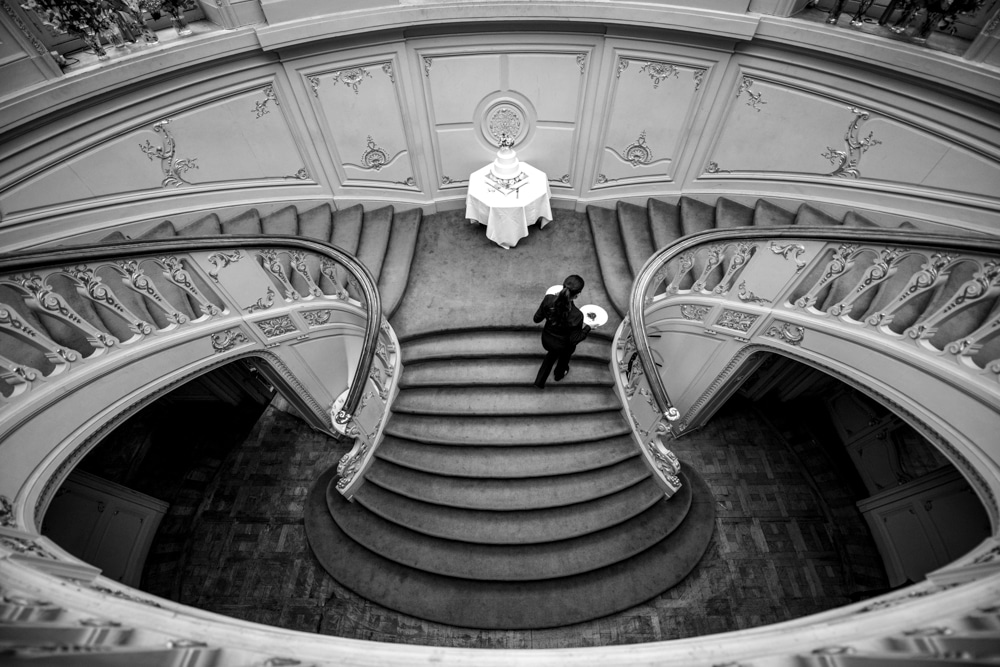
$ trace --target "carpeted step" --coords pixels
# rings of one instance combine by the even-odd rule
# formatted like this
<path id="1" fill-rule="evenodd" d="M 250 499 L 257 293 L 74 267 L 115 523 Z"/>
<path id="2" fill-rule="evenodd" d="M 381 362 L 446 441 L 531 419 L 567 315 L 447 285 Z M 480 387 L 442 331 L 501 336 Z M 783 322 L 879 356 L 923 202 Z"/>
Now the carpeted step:
<path id="1" fill-rule="evenodd" d="M 650 198 L 647 202 L 647 212 L 656 251 L 662 249 L 684 235 L 681 223 L 679 206 L 661 200 Z"/>
<path id="2" fill-rule="evenodd" d="M 616 210 L 587 205 L 587 212 L 604 287 L 614 308 L 623 317 L 627 314 L 632 282 L 632 276 L 618 224 Z"/>
<path id="3" fill-rule="evenodd" d="M 261 234 L 262 230 L 259 212 L 254 207 L 230 219 L 225 220 L 221 224 L 223 234 L 237 235 L 250 234 Z"/>
<path id="4" fill-rule="evenodd" d="M 299 213 L 297 235 L 325 242 L 330 242 L 333 228 L 333 213 L 329 204 L 325 203 L 315 207 Z"/>
<path id="5" fill-rule="evenodd" d="M 629 435 L 618 435 L 610 438 L 580 443 L 482 447 L 463 447 L 422 443 L 394 436 L 387 436 L 376 452 L 377 457 L 399 465 L 441 475 L 475 477 L 491 476 L 498 479 L 560 475 L 605 467 L 639 455 L 638 447 Z"/>
<path id="6" fill-rule="evenodd" d="M 497 415 L 512 415 L 528 419 L 543 415 L 571 415 L 621 409 L 621 405 L 615 393 L 606 387 L 581 385 L 571 386 L 552 381 L 542 390 L 532 386 L 509 386 L 500 388 L 493 386 L 456 386 L 409 388 L 400 392 L 393 405 L 393 414 L 438 415 L 442 418 Z"/>
<path id="7" fill-rule="evenodd" d="M 795 213 L 788 211 L 781 207 L 765 199 L 758 199 L 754 209 L 754 219 L 753 224 L 757 226 L 787 226 L 795 224 Z"/>
<path id="8" fill-rule="evenodd" d="M 619 202 L 616 209 L 618 218 L 620 235 L 624 244 L 626 255 L 632 276 L 637 275 L 646 261 L 653 253 L 655 249 L 648 215 L 647 207 L 623 202 Z"/>
<path id="9" fill-rule="evenodd" d="M 178 236 L 207 236 L 218 235 L 222 233 L 221 224 L 220 220 L 217 214 L 211 213 L 176 231 Z"/>
<path id="10" fill-rule="evenodd" d="M 266 215 L 262 216 L 260 221 L 262 233 L 270 235 L 296 235 L 298 231 L 298 213 L 296 207 L 291 205 L 284 207 Z"/>
<path id="11" fill-rule="evenodd" d="M 420 442 L 474 446 L 501 446 L 551 444 L 592 441 L 611 437 L 629 432 L 629 427 L 620 419 L 609 419 L 608 414 L 597 412 L 578 415 L 552 415 L 529 418 L 522 416 L 454 416 L 446 420 L 434 415 L 394 414 L 385 428 L 386 433 Z"/>
<path id="12" fill-rule="evenodd" d="M 870 228 L 878 228 L 881 226 L 876 223 L 853 211 L 849 211 L 843 218 L 843 222 L 844 226 Z"/>
<path id="13" fill-rule="evenodd" d="M 754 209 L 724 197 L 720 197 L 716 202 L 715 213 L 716 228 L 723 229 L 745 227 L 753 225 Z"/>
<path id="14" fill-rule="evenodd" d="M 440 476 L 399 466 L 384 460 L 379 461 L 366 476 L 366 484 L 373 483 L 395 494 L 426 503 L 454 508 L 497 511 L 532 510 L 560 507 L 588 502 L 626 489 L 649 477 L 650 472 L 641 458 L 633 457 L 603 469 L 556 476 L 515 479 L 501 479 Z"/>
<path id="15" fill-rule="evenodd" d="M 518 356 L 536 358 L 544 353 L 541 343 L 541 325 L 534 329 L 508 329 L 494 330 L 448 331 L 401 340 L 402 356 L 404 365 L 416 362 L 437 359 L 474 359 L 501 356 Z M 610 362 L 610 340 L 592 332 L 577 348 L 573 356 L 573 363 L 582 359 L 589 359 Z"/>
<path id="16" fill-rule="evenodd" d="M 692 198 L 684 196 L 679 201 L 682 229 L 685 236 L 690 234 L 715 228 L 715 207 Z"/>
<path id="17" fill-rule="evenodd" d="M 384 206 L 373 210 L 364 212 L 358 247 L 356 255 L 360 262 L 366 266 L 375 278 L 377 283 L 382 271 L 383 264 L 392 230 L 394 211 L 393 206 Z"/>
<path id="18" fill-rule="evenodd" d="M 346 208 L 337 210 L 333 213 L 332 228 L 329 243 L 353 255 L 357 255 L 361 237 L 364 218 L 364 211 L 361 203 Z"/>
<path id="19" fill-rule="evenodd" d="M 353 500 L 374 514 L 413 531 L 445 539 L 478 544 L 533 544 L 570 539 L 602 530 L 628 520 L 664 498 L 661 490 L 651 479 L 647 478 L 623 490 L 582 503 L 558 507 L 501 511 L 460 508 L 428 503 L 396 494 L 375 484 L 365 484 L 356 493 Z M 336 513 L 335 498 L 330 498 L 330 511 Z"/>
<path id="20" fill-rule="evenodd" d="M 356 503 L 330 502 L 337 508 L 336 521 L 340 529 L 364 547 L 401 565 L 439 575 L 486 581 L 531 581 L 575 575 L 608 566 L 631 557 L 652 546 L 678 527 L 690 510 L 691 494 L 689 487 L 684 488 L 669 500 L 661 499 L 646 510 L 627 520 L 604 530 L 565 540 L 521 545 L 488 545 L 448 540 L 416 532 L 372 514 Z"/>
<path id="21" fill-rule="evenodd" d="M 835 218 L 806 203 L 802 203 L 799 207 L 796 213 L 796 220 L 795 224 L 801 226 L 839 226 L 843 224 L 843 220 Z"/>
<path id="22" fill-rule="evenodd" d="M 400 383 L 401 388 L 449 385 L 490 385 L 494 386 L 517 385 L 532 385 L 541 362 L 544 351 L 540 347 L 536 357 L 485 357 L 477 359 L 458 358 L 450 359 L 437 359 L 415 362 L 407 362 Z M 613 386 L 613 378 L 607 361 L 573 356 L 570 373 L 558 386 L 583 385 Z"/>
<path id="23" fill-rule="evenodd" d="M 406 290 L 423 214 L 420 208 L 416 208 L 394 214 L 392 222 L 392 228 L 378 280 L 378 288 L 381 296 L 383 313 L 387 318 L 391 317 L 401 303 Z"/>
<path id="24" fill-rule="evenodd" d="M 691 486 L 693 499 L 684 522 L 664 539 L 634 556 L 608 567 L 582 574 L 534 582 L 511 582 L 481 581 L 437 575 L 401 565 L 361 546 L 343 533 L 330 515 L 349 503 L 336 493 L 327 506 L 327 492 L 336 472 L 331 468 L 320 479 L 307 498 L 306 531 L 310 545 L 320 562 L 340 581 L 360 595 L 395 610 L 433 621 L 464 627 L 507 629 L 557 627 L 607 615 L 628 608 L 651 598 L 682 580 L 697 564 L 709 544 L 714 526 L 714 503 L 710 489 L 696 473 L 684 474 L 684 486 Z"/>

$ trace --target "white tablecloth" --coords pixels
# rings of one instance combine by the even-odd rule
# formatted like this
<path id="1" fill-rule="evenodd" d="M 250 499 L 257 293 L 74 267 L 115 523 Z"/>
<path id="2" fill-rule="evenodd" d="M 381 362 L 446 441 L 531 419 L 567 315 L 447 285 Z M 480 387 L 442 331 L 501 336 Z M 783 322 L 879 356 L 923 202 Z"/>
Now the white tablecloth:
<path id="1" fill-rule="evenodd" d="M 488 165 L 470 175 L 465 218 L 487 225 L 487 238 L 506 248 L 514 247 L 521 238 L 528 236 L 528 227 L 541 218 L 541 227 L 552 220 L 550 201 L 551 194 L 546 174 L 522 161 L 519 166 L 528 178 L 518 191 L 505 194 L 493 188 L 486 178 L 492 165 Z"/>

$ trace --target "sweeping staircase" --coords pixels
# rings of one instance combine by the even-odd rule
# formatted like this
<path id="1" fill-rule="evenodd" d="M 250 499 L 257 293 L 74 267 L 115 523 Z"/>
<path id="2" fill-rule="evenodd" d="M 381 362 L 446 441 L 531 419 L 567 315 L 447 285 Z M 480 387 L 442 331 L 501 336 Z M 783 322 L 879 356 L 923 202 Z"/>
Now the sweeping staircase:
<path id="1" fill-rule="evenodd" d="M 374 601 L 428 619 L 466 627 L 549 627 L 601 616 L 648 599 L 676 583 L 697 563 L 711 535 L 714 500 L 696 471 L 681 467 L 681 489 L 667 500 L 640 458 L 615 380 L 620 361 L 609 337 L 594 335 L 580 347 L 569 378 L 540 392 L 530 386 L 538 360 L 537 331 L 506 327 L 458 331 L 444 328 L 401 338 L 394 368 L 405 365 L 381 441 L 349 503 L 337 483 L 342 470 L 329 469 L 310 493 L 306 520 L 311 547 L 332 574 Z M 107 581 L 46 544 L 44 538 L 15 535 L 28 513 L 8 506 L 0 510 L 4 548 L 20 557 L 0 559 L 4 572 L 0 654 L 17 664 L 115 664 L 215 665 L 340 664 L 339 658 L 324 657 L 324 640 L 246 624 L 157 600 Z M 977 572 L 990 573 L 998 548 L 968 558 L 971 568 L 942 576 L 878 600 L 746 634 L 741 650 L 756 656 L 747 665 L 945 664 L 941 660 L 993 659 L 1000 630 L 1000 581 L 964 588 Z M 292 207 L 261 216 L 255 210 L 225 221 L 211 215 L 179 228 L 168 222 L 133 228 L 103 241 L 150 241 L 235 234 L 294 235 L 328 242 L 358 256 L 377 282 L 384 315 L 391 319 L 404 297 L 419 297 L 407 278 L 421 221 L 420 211 L 333 209 L 323 206 L 300 213 Z M 620 202 L 616 209 L 587 208 L 605 290 L 619 315 L 629 314 L 633 280 L 656 250 L 694 232 L 748 226 L 878 226 L 854 212 L 836 220 L 804 203 L 795 213 L 762 199 L 753 208 L 722 198 L 713 206 L 685 196 L 674 203 L 651 199 L 645 207 Z M 877 612 L 907 606 L 933 594 L 937 625 L 930 627 L 927 607 L 914 608 L 912 617 L 925 625 L 913 633 Z M 660 645 L 605 656 L 607 665 L 670 660 L 670 652 Z M 780 632 L 815 632 L 800 648 L 773 648 Z M 480 664 L 507 664 L 510 656 L 476 652 L 463 656 Z M 877 619 L 880 630 L 852 643 L 860 619 Z M 384 653 L 383 657 L 400 665 L 412 660 L 414 647 Z M 707 653 L 700 665 L 735 659 L 739 653 Z M 66 334 L 38 319 L 37 326 L 55 340 Z M 690 654 L 678 648 L 677 659 L 692 664 Z M 348 291 L 358 297 L 359 285 L 347 283 Z M 165 612 L 177 617 L 163 625 Z"/>

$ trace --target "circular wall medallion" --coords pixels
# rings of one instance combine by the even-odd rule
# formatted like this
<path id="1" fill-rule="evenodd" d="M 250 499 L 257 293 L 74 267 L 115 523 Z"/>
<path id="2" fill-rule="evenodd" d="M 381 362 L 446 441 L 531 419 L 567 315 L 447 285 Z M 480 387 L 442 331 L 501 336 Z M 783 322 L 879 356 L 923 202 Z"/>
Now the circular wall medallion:
<path id="1" fill-rule="evenodd" d="M 521 137 L 525 124 L 525 114 L 520 108 L 509 102 L 503 102 L 489 108 L 486 115 L 486 127 L 488 135 L 498 144 L 503 136 L 510 137 L 516 143 Z"/>

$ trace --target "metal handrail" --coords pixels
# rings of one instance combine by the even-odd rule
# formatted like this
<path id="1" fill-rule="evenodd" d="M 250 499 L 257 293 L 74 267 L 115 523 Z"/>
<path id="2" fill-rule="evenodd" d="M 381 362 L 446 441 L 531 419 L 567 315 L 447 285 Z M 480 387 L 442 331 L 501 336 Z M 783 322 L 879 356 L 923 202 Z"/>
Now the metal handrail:
<path id="1" fill-rule="evenodd" d="M 910 246 L 916 248 L 942 248 L 974 253 L 1000 253 L 1000 239 L 993 237 L 973 237 L 895 229 L 808 227 L 787 226 L 762 228 L 757 227 L 723 230 L 709 230 L 688 235 L 663 248 L 648 259 L 635 279 L 630 297 L 628 316 L 639 361 L 648 381 L 653 399 L 660 414 L 671 423 L 681 417 L 671 402 L 653 358 L 645 332 L 645 294 L 661 268 L 683 252 L 699 246 L 726 241 L 754 239 L 788 239 L 880 243 Z"/>
<path id="2" fill-rule="evenodd" d="M 351 418 L 363 395 L 366 379 L 374 361 L 382 318 L 380 298 L 373 275 L 355 256 L 328 243 L 296 236 L 260 235 L 194 236 L 152 240 L 81 245 L 12 254 L 0 254 L 0 274 L 22 270 L 47 268 L 85 261 L 114 259 L 133 255 L 267 246 L 307 250 L 328 256 L 346 268 L 356 280 L 364 296 L 366 315 L 365 332 L 358 367 L 342 408 L 335 417 L 337 423 L 346 424 Z"/>

